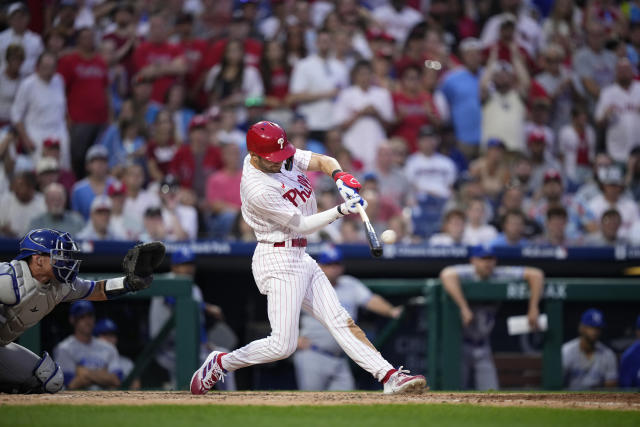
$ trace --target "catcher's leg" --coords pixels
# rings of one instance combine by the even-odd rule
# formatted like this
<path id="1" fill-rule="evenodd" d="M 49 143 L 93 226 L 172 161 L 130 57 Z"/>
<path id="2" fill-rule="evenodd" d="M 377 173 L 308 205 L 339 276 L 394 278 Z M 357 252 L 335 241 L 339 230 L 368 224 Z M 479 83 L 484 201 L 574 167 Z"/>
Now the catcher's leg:
<path id="1" fill-rule="evenodd" d="M 29 350 L 15 343 L 10 343 L 5 346 L 0 346 L 0 392 L 13 393 L 41 393 L 45 392 L 54 393 L 60 390 L 63 385 L 63 374 L 51 357 L 45 352 L 42 359 Z"/>

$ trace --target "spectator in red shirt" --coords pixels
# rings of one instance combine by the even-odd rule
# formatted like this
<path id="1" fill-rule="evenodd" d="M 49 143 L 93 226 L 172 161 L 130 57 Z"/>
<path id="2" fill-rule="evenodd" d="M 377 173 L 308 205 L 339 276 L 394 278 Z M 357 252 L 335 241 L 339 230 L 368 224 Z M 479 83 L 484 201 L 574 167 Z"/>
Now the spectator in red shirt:
<path id="1" fill-rule="evenodd" d="M 417 149 L 417 139 L 419 129 L 424 125 L 429 124 L 433 125 L 438 124 L 440 120 L 431 95 L 421 90 L 420 72 L 420 68 L 414 65 L 411 65 L 404 68 L 401 78 L 399 90 L 392 94 L 395 114 L 397 119 L 397 124 L 393 132 L 393 136 L 399 136 L 405 139 L 409 145 L 410 151 L 414 153 Z"/>
<path id="2" fill-rule="evenodd" d="M 281 43 L 275 40 L 266 42 L 260 66 L 260 70 L 264 86 L 265 100 L 266 107 L 269 109 L 269 120 L 279 123 L 291 121 L 292 117 L 288 98 L 291 69 L 286 60 L 285 52 Z"/>
<path id="3" fill-rule="evenodd" d="M 103 40 L 112 40 L 115 44 L 115 61 L 123 65 L 130 77 L 135 72 L 133 60 L 133 52 L 137 37 L 136 26 L 133 19 L 134 15 L 134 11 L 132 5 L 124 2 L 120 2 L 115 6 L 114 15 L 115 29 L 103 36 Z"/>
<path id="4" fill-rule="evenodd" d="M 170 166 L 177 149 L 175 142 L 173 138 L 174 132 L 174 125 L 170 113 L 166 110 L 162 110 L 157 115 L 153 125 L 153 134 L 147 145 L 147 170 L 152 181 L 160 182 L 169 171 Z"/>
<path id="5" fill-rule="evenodd" d="M 240 166 L 240 150 L 238 146 L 234 144 L 224 144 L 222 147 L 222 161 L 223 165 L 222 169 L 212 174 L 207 180 L 205 212 L 210 214 L 208 221 L 209 237 L 220 239 L 226 238 L 230 232 L 233 225 L 240 210 L 241 203 L 240 196 L 240 184 L 242 173 Z"/>
<path id="6" fill-rule="evenodd" d="M 182 13 L 177 19 L 175 25 L 175 31 L 174 35 L 171 39 L 171 41 L 182 48 L 187 64 L 187 73 L 185 77 L 185 84 L 187 88 L 195 87 L 198 80 L 204 69 L 202 64 L 210 44 L 205 40 L 199 38 L 195 38 L 193 32 L 194 16 L 188 13 Z"/>
<path id="7" fill-rule="evenodd" d="M 70 134 L 71 164 L 76 176 L 81 177 L 85 176 L 85 155 L 88 149 L 96 140 L 109 121 L 108 68 L 102 57 L 96 53 L 94 43 L 94 31 L 90 28 L 83 28 L 78 31 L 77 40 L 77 51 L 62 56 L 58 63 L 58 71 L 65 80 L 65 86 L 68 112 L 70 121 Z"/>
<path id="8" fill-rule="evenodd" d="M 205 194 L 205 186 L 207 179 L 213 172 L 221 167 L 222 163 L 220 151 L 218 147 L 209 144 L 207 132 L 207 119 L 201 115 L 196 115 L 192 119 L 189 125 L 188 143 L 181 145 L 173 158 L 169 167 L 170 173 L 176 177 L 184 189 L 192 191 L 198 199 L 202 199 Z"/>
<path id="9" fill-rule="evenodd" d="M 187 64 L 181 47 L 167 43 L 167 33 L 168 23 L 163 15 L 157 14 L 149 19 L 149 29 L 147 41 L 140 44 L 135 50 L 133 55 L 136 77 L 148 80 L 153 80 L 153 88 L 151 98 L 157 102 L 163 102 L 168 88 L 187 72 Z"/>

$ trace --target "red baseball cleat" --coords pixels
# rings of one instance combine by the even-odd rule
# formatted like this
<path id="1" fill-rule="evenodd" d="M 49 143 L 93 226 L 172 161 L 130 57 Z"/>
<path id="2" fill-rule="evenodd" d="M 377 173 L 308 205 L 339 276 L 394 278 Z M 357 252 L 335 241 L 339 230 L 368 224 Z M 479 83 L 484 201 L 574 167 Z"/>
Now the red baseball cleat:
<path id="1" fill-rule="evenodd" d="M 224 376 L 226 373 L 220 363 L 220 359 L 225 353 L 217 351 L 212 351 L 201 367 L 193 374 L 190 385 L 191 393 L 195 395 L 204 395 L 219 381 L 224 382 Z"/>
<path id="2" fill-rule="evenodd" d="M 423 375 L 406 375 L 410 372 L 407 370 L 403 370 L 402 366 L 397 370 L 394 371 L 384 383 L 384 394 L 420 393 L 424 390 L 427 384 L 426 379 Z"/>

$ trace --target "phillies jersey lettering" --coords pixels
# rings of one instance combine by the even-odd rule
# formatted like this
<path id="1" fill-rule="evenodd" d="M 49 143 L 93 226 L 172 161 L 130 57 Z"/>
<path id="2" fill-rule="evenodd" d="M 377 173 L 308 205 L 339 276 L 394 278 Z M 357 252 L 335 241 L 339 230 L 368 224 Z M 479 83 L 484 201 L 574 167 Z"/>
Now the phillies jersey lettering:
<path id="1" fill-rule="evenodd" d="M 313 192 L 311 184 L 307 177 L 303 175 L 298 175 L 297 179 L 300 184 L 305 188 L 301 190 L 296 188 L 287 191 L 282 197 L 290 201 L 294 206 L 298 207 L 298 203 L 295 201 L 298 196 L 304 204 L 308 198 L 309 199 Z M 283 188 L 287 188 L 286 187 L 283 183 Z"/>
<path id="2" fill-rule="evenodd" d="M 279 173 L 264 173 L 251 165 L 249 155 L 245 156 L 241 186 L 242 214 L 245 221 L 254 231 L 258 241 L 277 242 L 302 237 L 290 229 L 287 225 L 294 215 L 308 216 L 317 213 L 316 198 L 309 180 L 305 174 L 312 152 L 304 150 L 296 150 L 293 159 L 293 165 L 290 171 L 283 167 Z"/>

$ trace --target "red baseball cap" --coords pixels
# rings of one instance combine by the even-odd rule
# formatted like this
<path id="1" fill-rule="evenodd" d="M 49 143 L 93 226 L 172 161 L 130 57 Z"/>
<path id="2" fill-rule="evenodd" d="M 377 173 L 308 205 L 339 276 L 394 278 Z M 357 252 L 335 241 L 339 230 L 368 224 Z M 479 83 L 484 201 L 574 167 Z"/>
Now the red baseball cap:
<path id="1" fill-rule="evenodd" d="M 205 128 L 207 124 L 208 121 L 206 116 L 202 115 L 195 115 L 191 120 L 189 124 L 189 132 L 190 132 L 195 129 L 201 128 Z"/>
<path id="2" fill-rule="evenodd" d="M 43 142 L 43 146 L 46 148 L 60 148 L 60 140 L 55 138 L 49 137 L 51 138 L 46 138 Z"/>
<path id="3" fill-rule="evenodd" d="M 543 180 L 544 183 L 551 181 L 555 181 L 562 182 L 562 177 L 560 173 L 555 169 L 549 169 L 545 172 Z"/>
<path id="4" fill-rule="evenodd" d="M 541 142 L 546 143 L 546 137 L 544 133 L 537 131 L 533 131 L 531 132 L 530 132 L 527 138 L 527 143 Z"/>
<path id="5" fill-rule="evenodd" d="M 107 193 L 109 197 L 126 194 L 126 187 L 124 183 L 120 181 L 114 181 L 109 184 L 109 185 L 107 189 Z"/>

